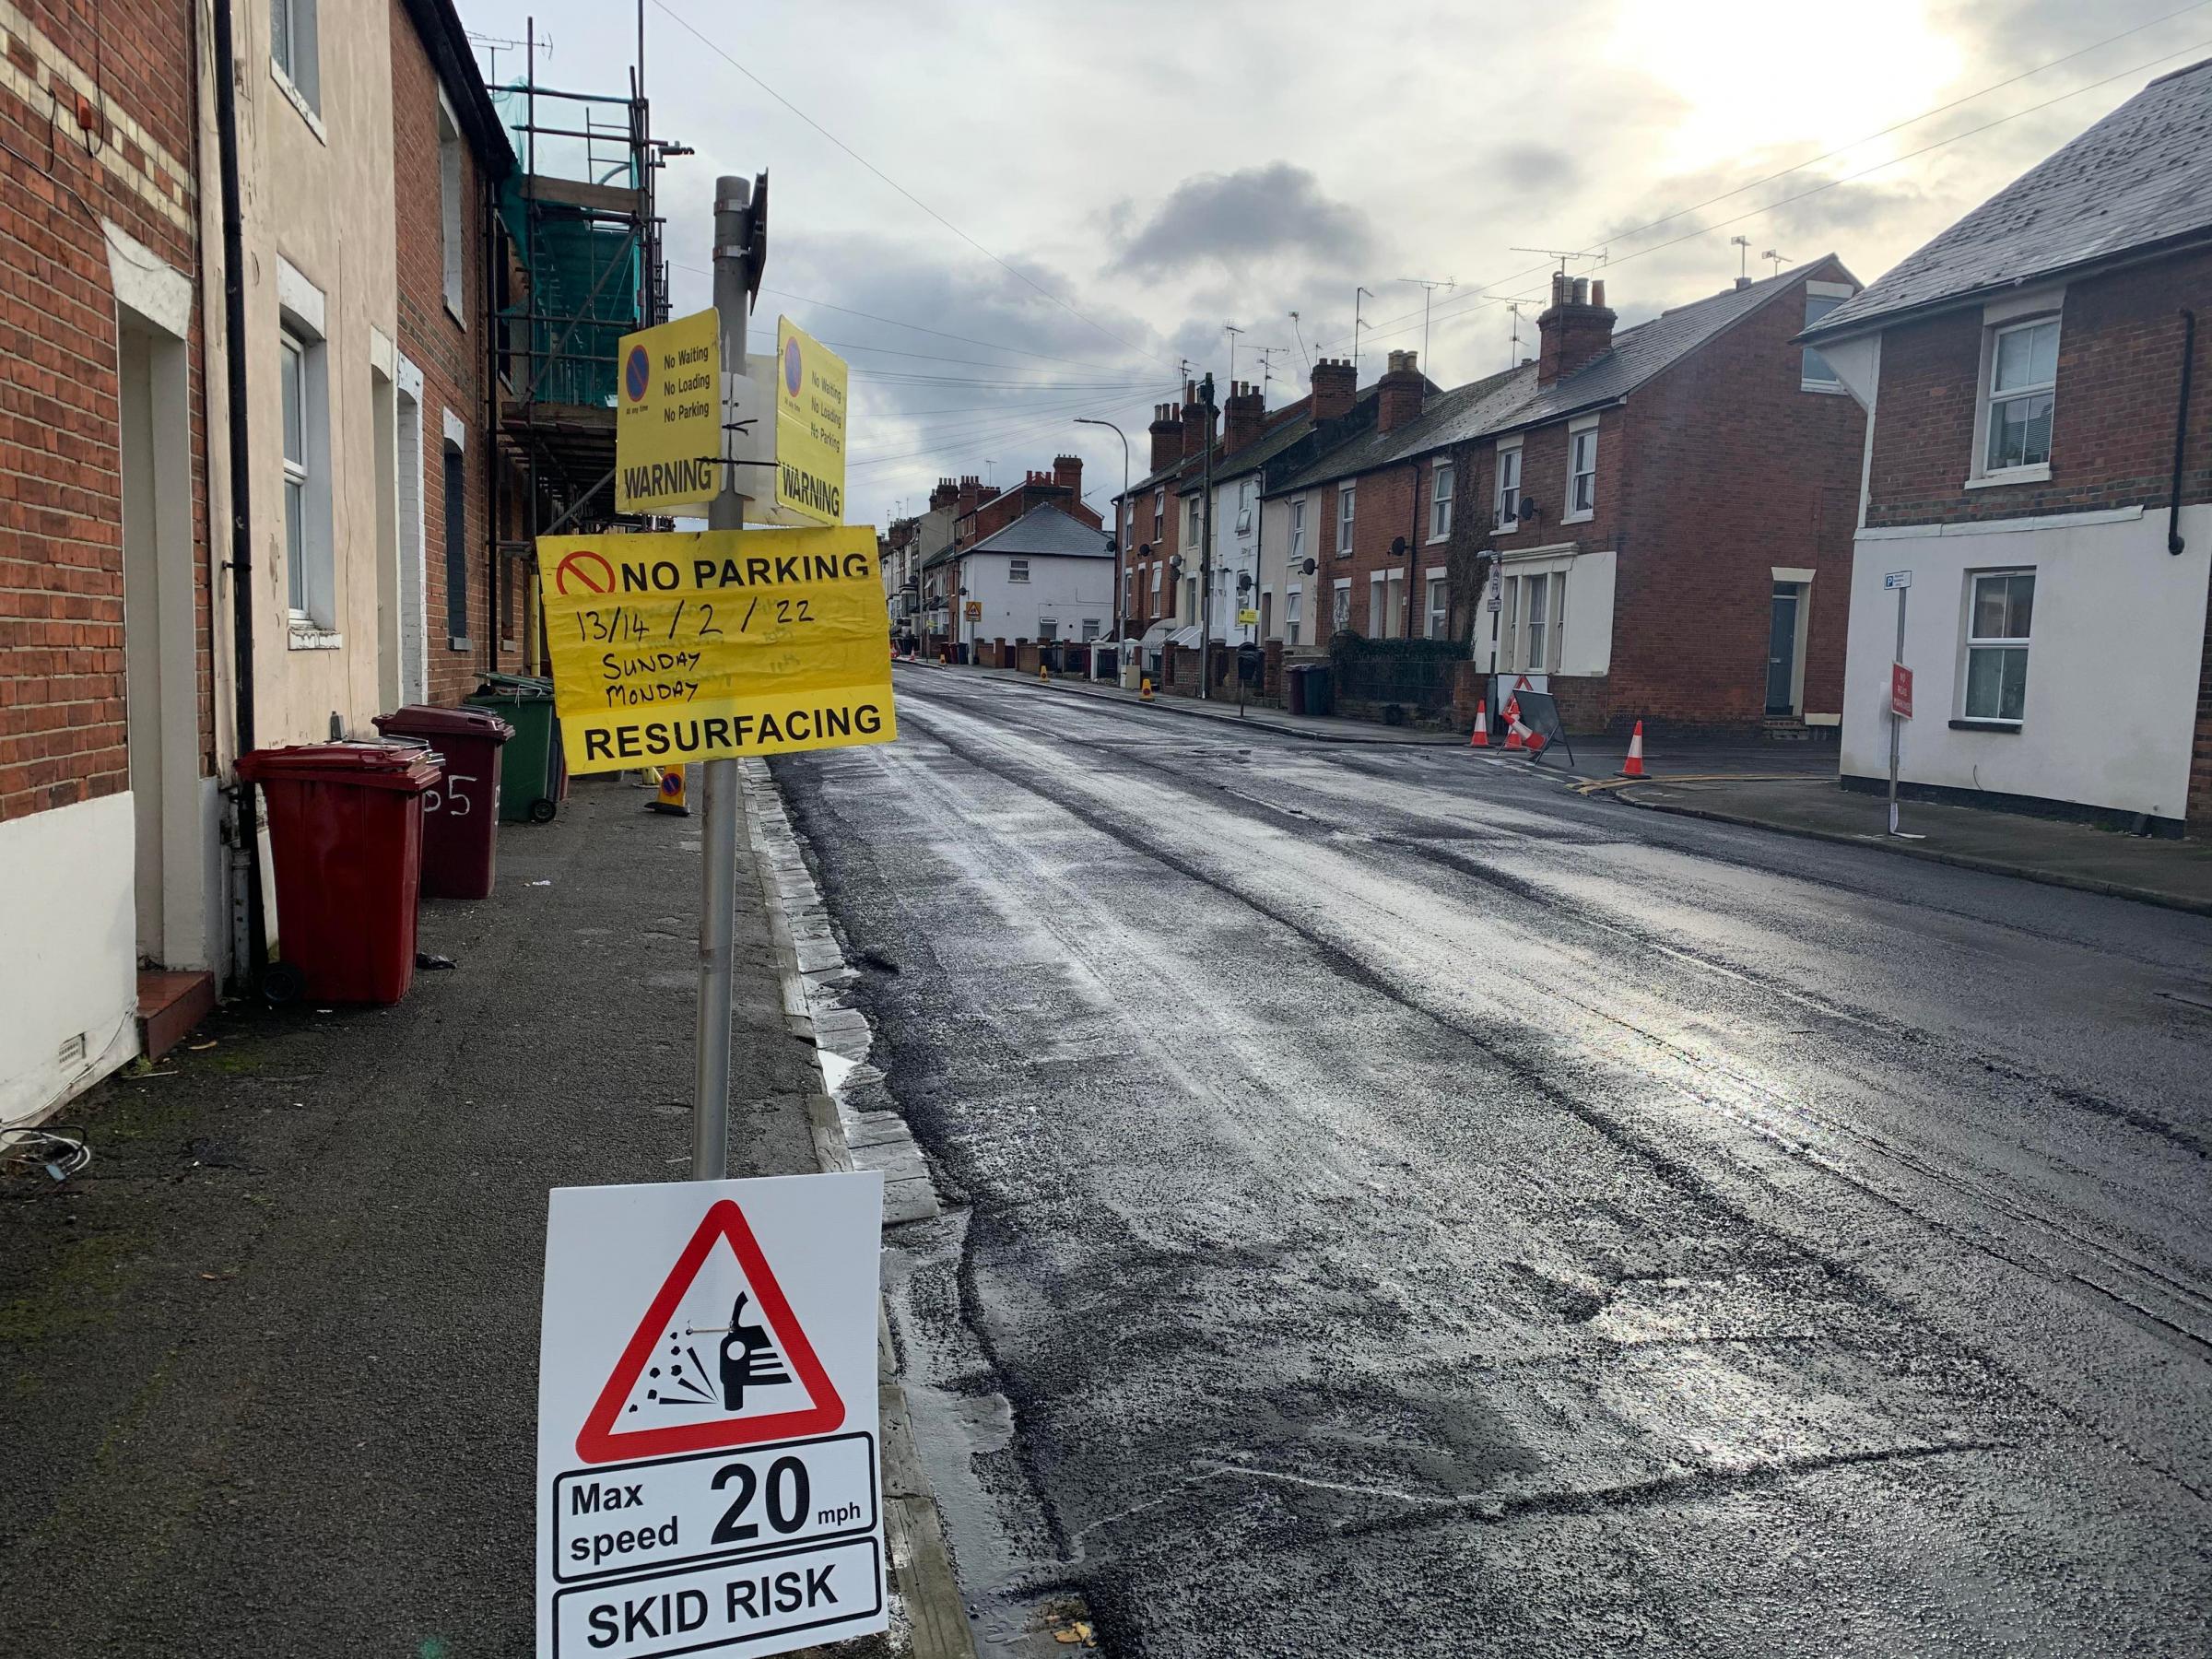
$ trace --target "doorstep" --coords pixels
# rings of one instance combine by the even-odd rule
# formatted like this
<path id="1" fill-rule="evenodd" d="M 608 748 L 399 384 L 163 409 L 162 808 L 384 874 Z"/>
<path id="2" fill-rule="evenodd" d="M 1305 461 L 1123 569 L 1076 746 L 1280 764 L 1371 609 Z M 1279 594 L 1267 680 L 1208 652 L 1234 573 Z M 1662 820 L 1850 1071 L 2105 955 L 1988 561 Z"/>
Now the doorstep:
<path id="1" fill-rule="evenodd" d="M 217 1006 L 216 981 L 210 971 L 141 970 L 136 975 L 136 1007 L 142 1056 L 148 1062 L 157 1061 L 179 1044 Z"/>

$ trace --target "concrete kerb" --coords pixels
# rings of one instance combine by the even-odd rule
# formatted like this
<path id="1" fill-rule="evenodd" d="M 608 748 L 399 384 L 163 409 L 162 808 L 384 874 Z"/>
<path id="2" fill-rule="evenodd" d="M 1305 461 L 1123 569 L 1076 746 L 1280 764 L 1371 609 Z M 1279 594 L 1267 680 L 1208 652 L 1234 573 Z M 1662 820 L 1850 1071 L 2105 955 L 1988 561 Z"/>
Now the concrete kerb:
<path id="1" fill-rule="evenodd" d="M 841 1077 L 865 1065 L 873 1036 L 865 1016 L 842 1003 L 841 992 L 856 977 L 844 960 L 767 763 L 754 759 L 741 762 L 747 836 L 769 924 L 789 1032 L 810 1042 L 822 1089 L 808 1096 L 808 1119 L 818 1164 L 825 1172 L 875 1167 L 885 1174 L 886 1225 L 935 1216 L 938 1201 L 920 1151 L 901 1122 L 869 1123 L 892 1114 L 850 1112 L 831 1087 L 822 1055 L 833 1055 Z M 894 1582 L 906 1615 L 914 1659 L 976 1659 L 973 1637 L 935 1503 L 920 1458 L 887 1317 L 878 1303 L 879 1409 L 886 1529 Z"/>
<path id="2" fill-rule="evenodd" d="M 2012 877 L 2036 883 L 2126 900 L 2191 913 L 2212 915 L 2212 902 L 2039 867 L 1959 853 L 1888 837 L 1840 832 L 1808 826 L 1794 825 L 1713 809 L 1640 799 L 1626 790 L 1614 790 L 1600 797 L 1644 810 L 1888 853 L 1983 873 Z M 1666 781 L 1648 779 L 1636 781 L 1643 785 Z"/>

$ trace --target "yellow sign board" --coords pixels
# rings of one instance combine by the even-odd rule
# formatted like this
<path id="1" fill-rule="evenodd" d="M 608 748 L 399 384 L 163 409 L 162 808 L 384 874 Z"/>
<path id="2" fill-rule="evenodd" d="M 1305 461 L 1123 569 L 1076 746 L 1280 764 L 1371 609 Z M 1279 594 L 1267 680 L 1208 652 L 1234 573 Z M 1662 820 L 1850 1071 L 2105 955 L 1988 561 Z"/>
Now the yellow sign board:
<path id="1" fill-rule="evenodd" d="M 1237 625 L 1246 627 L 1256 626 L 1259 620 L 1258 611 L 1248 607 L 1240 610 L 1237 614 Z"/>
<path id="2" fill-rule="evenodd" d="M 539 582 L 564 749 L 571 771 L 578 773 L 888 742 L 898 735 L 891 692 L 888 609 L 871 527 L 545 537 L 538 542 Z"/>
<path id="3" fill-rule="evenodd" d="M 618 350 L 617 449 L 617 512 L 626 513 L 656 513 L 711 500 L 720 490 L 724 470 L 716 460 L 723 453 L 719 320 L 711 310 L 622 336 Z"/>
<path id="4" fill-rule="evenodd" d="M 779 317 L 776 379 L 775 500 L 778 507 L 825 525 L 841 524 L 846 475 L 847 364 L 783 318 Z"/>

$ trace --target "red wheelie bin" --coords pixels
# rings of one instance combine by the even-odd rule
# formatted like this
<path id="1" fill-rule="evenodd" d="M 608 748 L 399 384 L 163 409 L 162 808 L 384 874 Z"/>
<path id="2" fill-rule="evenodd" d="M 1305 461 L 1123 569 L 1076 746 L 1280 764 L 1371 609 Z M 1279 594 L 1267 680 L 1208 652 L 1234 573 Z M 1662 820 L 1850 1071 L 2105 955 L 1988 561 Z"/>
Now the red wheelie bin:
<path id="1" fill-rule="evenodd" d="M 423 898 L 470 900 L 488 899 L 494 888 L 502 747 L 516 735 L 512 724 L 483 708 L 410 705 L 374 719 L 376 728 L 388 737 L 421 742 L 441 759 L 441 782 L 424 796 L 420 892 Z"/>
<path id="2" fill-rule="evenodd" d="M 266 803 L 276 895 L 280 958 L 265 976 L 263 990 L 275 1002 L 306 995 L 324 1002 L 395 1003 L 406 994 L 414 972 L 425 794 L 439 782 L 441 768 L 429 751 L 383 743 L 337 743 L 255 750 L 238 759 L 238 776 L 261 787 Z"/>

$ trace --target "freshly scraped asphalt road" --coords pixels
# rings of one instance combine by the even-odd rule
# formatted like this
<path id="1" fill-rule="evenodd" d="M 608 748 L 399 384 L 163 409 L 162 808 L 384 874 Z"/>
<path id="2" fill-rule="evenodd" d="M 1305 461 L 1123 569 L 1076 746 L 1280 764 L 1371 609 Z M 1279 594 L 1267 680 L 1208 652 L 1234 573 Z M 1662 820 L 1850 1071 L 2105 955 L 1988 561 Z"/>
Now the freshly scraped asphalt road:
<path id="1" fill-rule="evenodd" d="M 938 672 L 900 671 L 901 741 L 777 764 L 877 1022 L 881 1088 L 913 1124 L 955 1208 L 896 1234 L 894 1324 L 984 1643 L 1009 1652 L 1039 1604 L 1079 1594 L 1112 1654 L 2200 1655 L 2212 1649 L 2212 922 L 2100 897 L 1588 801 L 1513 762 L 1455 751 L 1339 749 Z"/>

